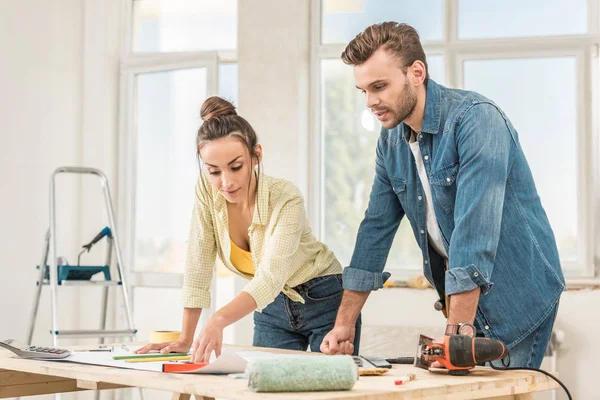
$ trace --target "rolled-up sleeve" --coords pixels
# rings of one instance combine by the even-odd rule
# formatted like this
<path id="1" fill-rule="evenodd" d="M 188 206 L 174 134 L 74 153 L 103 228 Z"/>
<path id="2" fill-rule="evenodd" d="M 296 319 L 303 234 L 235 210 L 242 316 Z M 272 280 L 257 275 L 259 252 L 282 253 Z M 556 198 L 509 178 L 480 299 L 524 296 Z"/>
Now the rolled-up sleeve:
<path id="1" fill-rule="evenodd" d="M 375 176 L 370 195 L 368 207 L 363 220 L 360 225 L 350 265 L 343 270 L 343 283 L 344 289 L 364 292 L 380 289 L 389 277 L 389 273 L 383 272 L 391 246 L 399 225 L 404 215 L 404 211 L 396 194 L 390 182 L 384 161 L 383 148 L 384 138 L 380 136 L 377 146 Z"/>
<path id="2" fill-rule="evenodd" d="M 307 222 L 303 199 L 300 193 L 296 193 L 291 199 L 285 202 L 273 222 L 273 232 L 264 240 L 267 244 L 260 265 L 256 270 L 256 274 L 244 288 L 243 291 L 248 293 L 256 302 L 259 312 L 270 304 L 282 290 L 289 278 L 303 266 L 298 252 L 305 226 Z"/>
<path id="3" fill-rule="evenodd" d="M 445 275 L 446 295 L 451 295 L 472 290 L 479 287 L 485 295 L 493 286 L 492 273 L 499 241 L 506 190 L 515 142 L 508 124 L 500 110 L 493 104 L 485 102 L 475 104 L 466 112 L 456 136 L 460 165 L 456 180 L 457 189 L 454 216 L 455 227 L 451 238 L 449 252 L 449 267 Z"/>
<path id="4" fill-rule="evenodd" d="M 204 186 L 201 181 L 201 177 L 196 186 L 195 195 L 195 202 L 190 224 L 189 236 L 185 270 L 183 284 L 183 304 L 185 308 L 206 308 L 210 307 L 210 290 L 216 257 L 216 241 L 214 231 L 211 208 L 208 206 Z"/>

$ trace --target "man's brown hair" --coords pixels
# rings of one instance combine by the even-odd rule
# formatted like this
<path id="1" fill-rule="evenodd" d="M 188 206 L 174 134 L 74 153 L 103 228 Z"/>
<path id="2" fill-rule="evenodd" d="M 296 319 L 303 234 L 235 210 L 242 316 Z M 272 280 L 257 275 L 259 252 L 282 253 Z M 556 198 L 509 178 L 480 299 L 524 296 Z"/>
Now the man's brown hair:
<path id="1" fill-rule="evenodd" d="M 390 22 L 385 22 L 369 26 L 362 32 L 357 35 L 347 46 L 341 56 L 344 63 L 353 66 L 360 65 L 368 60 L 378 49 L 383 48 L 396 56 L 399 60 L 402 69 L 406 73 L 405 69 L 411 66 L 417 60 L 421 61 L 425 64 L 426 74 L 424 83 L 427 84 L 429 77 L 429 73 L 425 54 L 417 31 L 411 26 L 404 23 Z"/>

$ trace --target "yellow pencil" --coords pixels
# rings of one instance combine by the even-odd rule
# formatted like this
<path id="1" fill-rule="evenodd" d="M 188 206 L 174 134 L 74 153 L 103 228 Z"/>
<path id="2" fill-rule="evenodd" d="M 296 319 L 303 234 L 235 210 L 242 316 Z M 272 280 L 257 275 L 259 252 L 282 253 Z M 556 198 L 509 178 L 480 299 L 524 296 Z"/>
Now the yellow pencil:
<path id="1" fill-rule="evenodd" d="M 127 363 L 131 363 L 150 362 L 167 361 L 171 361 L 190 360 L 190 356 L 189 355 L 187 356 L 177 356 L 169 357 L 167 356 L 150 358 L 128 359 L 124 361 Z"/>

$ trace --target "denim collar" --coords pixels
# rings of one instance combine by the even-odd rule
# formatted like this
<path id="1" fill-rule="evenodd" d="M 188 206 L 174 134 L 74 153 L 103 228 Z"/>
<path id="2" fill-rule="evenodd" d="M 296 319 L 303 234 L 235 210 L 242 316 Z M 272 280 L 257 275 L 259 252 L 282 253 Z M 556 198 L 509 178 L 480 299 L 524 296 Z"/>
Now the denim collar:
<path id="1" fill-rule="evenodd" d="M 433 134 L 437 134 L 440 128 L 441 114 L 441 88 L 436 82 L 429 78 L 426 91 L 426 100 L 421 132 Z M 408 143 L 409 143 L 411 132 L 411 127 L 401 122 L 400 127 L 403 139 Z"/>

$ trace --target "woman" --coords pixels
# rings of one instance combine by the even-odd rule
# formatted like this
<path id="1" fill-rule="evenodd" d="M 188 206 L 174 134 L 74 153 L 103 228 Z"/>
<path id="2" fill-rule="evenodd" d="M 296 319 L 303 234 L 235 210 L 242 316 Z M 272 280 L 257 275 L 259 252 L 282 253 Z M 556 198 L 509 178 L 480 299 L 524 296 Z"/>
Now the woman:
<path id="1" fill-rule="evenodd" d="M 187 352 L 192 344 L 192 362 L 208 362 L 212 351 L 220 355 L 222 344 L 223 329 L 255 310 L 253 346 L 300 350 L 306 350 L 309 344 L 312 352 L 317 352 L 324 337 L 333 327 L 342 296 L 341 265 L 330 250 L 313 236 L 305 214 L 303 199 L 298 189 L 290 182 L 261 174 L 262 148 L 253 129 L 245 119 L 239 116 L 231 103 L 218 97 L 211 97 L 204 102 L 201 109 L 202 124 L 197 134 L 197 154 L 202 166 L 196 190 L 196 200 L 192 217 L 183 291 L 184 309 L 182 332 L 178 341 L 147 345 L 136 352 L 140 353 L 160 349 L 161 353 L 176 352 Z M 193 337 L 202 309 L 210 306 L 210 287 L 216 254 L 227 267 L 249 281 L 241 293 L 212 316 L 195 341 Z M 355 327 L 354 352 L 359 353 L 360 317 Z"/>

